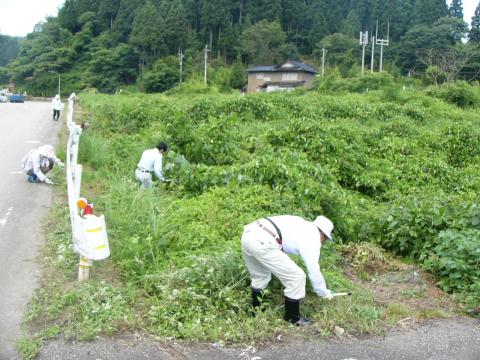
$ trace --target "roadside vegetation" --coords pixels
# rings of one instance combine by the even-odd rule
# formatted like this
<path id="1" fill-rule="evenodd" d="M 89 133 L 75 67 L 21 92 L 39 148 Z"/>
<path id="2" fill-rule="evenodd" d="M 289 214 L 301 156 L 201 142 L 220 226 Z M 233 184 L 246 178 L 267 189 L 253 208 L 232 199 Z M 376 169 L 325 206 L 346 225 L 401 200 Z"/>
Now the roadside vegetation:
<path id="1" fill-rule="evenodd" d="M 231 344 L 267 342 L 284 333 L 329 335 L 337 325 L 353 336 L 376 334 L 406 318 L 417 319 L 450 316 L 480 302 L 480 211 L 478 203 L 480 163 L 480 94 L 477 87 L 460 83 L 438 88 L 420 89 L 412 83 L 396 83 L 387 75 L 376 75 L 344 82 L 329 78 L 309 92 L 242 95 L 209 94 L 208 88 L 199 96 L 196 85 L 187 84 L 168 95 L 121 94 L 115 96 L 81 94 L 82 117 L 92 125 L 81 137 L 79 162 L 83 164 L 82 195 L 94 200 L 96 212 L 106 215 L 112 258 L 95 264 L 91 281 L 81 284 L 74 283 L 78 257 L 70 249 L 71 238 L 67 211 L 62 201 L 53 210 L 46 265 L 47 281 L 34 297 L 26 317 L 38 330 L 26 348 L 54 333 L 81 340 L 122 331 L 137 331 L 161 338 L 210 341 Z M 329 302 L 317 298 L 309 286 L 303 309 L 314 321 L 314 326 L 298 330 L 282 320 L 281 284 L 271 281 L 264 312 L 255 318 L 251 317 L 248 278 L 239 247 L 242 226 L 264 215 L 291 213 L 311 219 L 322 213 L 334 221 L 336 241 L 322 250 L 321 268 L 329 287 L 336 291 L 352 291 L 353 296 Z M 170 183 L 158 183 L 150 190 L 142 191 L 132 176 L 141 152 L 162 139 L 171 146 L 163 166 Z M 434 285 L 453 295 L 453 301 Z"/>

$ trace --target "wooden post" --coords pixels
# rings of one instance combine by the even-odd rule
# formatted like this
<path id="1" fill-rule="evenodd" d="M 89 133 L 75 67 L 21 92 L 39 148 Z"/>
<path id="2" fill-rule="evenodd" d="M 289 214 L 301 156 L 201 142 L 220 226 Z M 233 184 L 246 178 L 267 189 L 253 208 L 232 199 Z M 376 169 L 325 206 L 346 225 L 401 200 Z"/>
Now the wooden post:
<path id="1" fill-rule="evenodd" d="M 79 262 L 78 281 L 78 282 L 82 282 L 85 281 L 89 279 L 90 270 L 93 264 L 93 261 L 89 259 L 83 258 L 85 257 L 80 256 Z"/>

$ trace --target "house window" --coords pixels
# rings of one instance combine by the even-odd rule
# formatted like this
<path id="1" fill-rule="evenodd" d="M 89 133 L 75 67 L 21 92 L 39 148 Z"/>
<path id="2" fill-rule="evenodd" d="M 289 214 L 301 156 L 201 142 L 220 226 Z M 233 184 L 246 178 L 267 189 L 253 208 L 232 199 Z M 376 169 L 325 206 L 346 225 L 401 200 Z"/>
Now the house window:
<path id="1" fill-rule="evenodd" d="M 294 81 L 298 80 L 298 74 L 296 73 L 282 73 L 282 81 Z"/>

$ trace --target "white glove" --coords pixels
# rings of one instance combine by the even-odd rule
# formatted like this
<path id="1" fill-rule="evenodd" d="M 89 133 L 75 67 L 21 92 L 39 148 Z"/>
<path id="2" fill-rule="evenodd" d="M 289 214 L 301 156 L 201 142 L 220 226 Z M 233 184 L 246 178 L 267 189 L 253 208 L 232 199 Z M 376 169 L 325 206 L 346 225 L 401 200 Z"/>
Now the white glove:
<path id="1" fill-rule="evenodd" d="M 328 300 L 332 300 L 334 297 L 332 293 L 328 288 L 325 292 L 325 295 L 322 296 L 322 298 Z"/>
<path id="2" fill-rule="evenodd" d="M 58 161 L 57 163 L 60 167 L 64 167 L 64 163 L 62 161 Z"/>
<path id="3" fill-rule="evenodd" d="M 52 185 L 55 183 L 53 181 L 48 178 L 45 178 L 45 182 L 46 184 L 50 184 Z"/>

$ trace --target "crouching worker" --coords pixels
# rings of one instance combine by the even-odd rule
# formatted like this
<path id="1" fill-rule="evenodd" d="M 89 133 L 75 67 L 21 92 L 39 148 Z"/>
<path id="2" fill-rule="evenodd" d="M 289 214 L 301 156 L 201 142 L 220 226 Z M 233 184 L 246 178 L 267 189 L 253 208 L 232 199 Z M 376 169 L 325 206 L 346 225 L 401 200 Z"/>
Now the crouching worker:
<path id="1" fill-rule="evenodd" d="M 46 175 L 57 163 L 60 167 L 65 165 L 56 157 L 54 149 L 52 145 L 43 145 L 36 149 L 31 150 L 22 160 L 22 165 L 28 176 L 27 180 L 32 183 L 44 182 L 48 184 L 54 184 Z"/>
<path id="2" fill-rule="evenodd" d="M 319 266 L 320 250 L 325 241 L 332 238 L 333 223 L 327 218 L 323 216 L 319 216 L 312 222 L 297 216 L 287 215 L 282 215 L 260 219 L 245 226 L 241 241 L 241 247 L 245 262 L 250 274 L 253 305 L 254 309 L 260 305 L 264 290 L 267 286 L 271 279 L 271 274 L 275 275 L 281 282 L 284 287 L 285 303 L 285 320 L 297 325 L 309 325 L 310 319 L 300 316 L 299 303 L 305 296 L 306 276 L 304 272 L 287 254 L 300 255 L 307 268 L 309 278 L 316 294 L 321 297 L 329 300 L 333 299 L 332 292 L 327 287 Z"/>
<path id="3" fill-rule="evenodd" d="M 152 149 L 148 149 L 143 152 L 140 160 L 138 164 L 135 173 L 135 177 L 138 182 L 140 182 L 143 188 L 150 188 L 152 185 L 152 177 L 151 173 L 154 172 L 156 177 L 161 181 L 166 181 L 162 173 L 162 167 L 163 155 L 168 151 L 168 146 L 164 142 L 160 142 L 156 147 Z"/>

